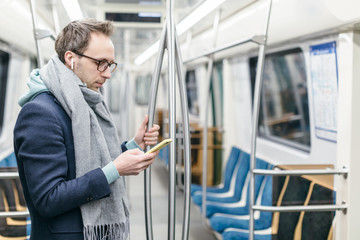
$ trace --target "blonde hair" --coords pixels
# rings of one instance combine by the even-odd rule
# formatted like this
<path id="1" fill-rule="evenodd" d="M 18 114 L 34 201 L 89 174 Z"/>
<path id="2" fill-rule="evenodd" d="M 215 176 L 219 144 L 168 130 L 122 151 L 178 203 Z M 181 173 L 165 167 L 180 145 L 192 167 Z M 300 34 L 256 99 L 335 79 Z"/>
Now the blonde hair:
<path id="1" fill-rule="evenodd" d="M 114 24 L 110 21 L 99 21 L 95 19 L 85 18 L 85 19 L 73 21 L 68 24 L 61 32 L 58 36 L 55 42 L 55 49 L 57 53 L 60 60 L 65 63 L 64 55 L 66 51 L 70 51 L 81 54 L 87 49 L 89 42 L 91 33 L 96 32 L 102 33 L 110 37 L 114 31 Z"/>

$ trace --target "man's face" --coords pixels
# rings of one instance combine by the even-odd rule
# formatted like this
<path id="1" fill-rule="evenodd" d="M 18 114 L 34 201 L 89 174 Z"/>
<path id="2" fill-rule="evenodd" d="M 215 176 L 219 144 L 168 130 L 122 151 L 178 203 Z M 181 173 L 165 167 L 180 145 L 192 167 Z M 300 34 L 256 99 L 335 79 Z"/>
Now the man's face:
<path id="1" fill-rule="evenodd" d="M 86 83 L 88 88 L 92 90 L 97 91 L 111 76 L 111 71 L 109 66 L 105 71 L 101 72 L 97 70 L 98 62 L 85 57 L 83 57 L 76 55 L 77 59 L 74 70 L 74 73 L 79 77 L 82 82 Z M 109 62 L 114 61 L 114 47 L 112 42 L 109 37 L 101 33 L 91 33 L 91 36 L 87 50 L 83 54 L 98 60 L 105 60 Z"/>

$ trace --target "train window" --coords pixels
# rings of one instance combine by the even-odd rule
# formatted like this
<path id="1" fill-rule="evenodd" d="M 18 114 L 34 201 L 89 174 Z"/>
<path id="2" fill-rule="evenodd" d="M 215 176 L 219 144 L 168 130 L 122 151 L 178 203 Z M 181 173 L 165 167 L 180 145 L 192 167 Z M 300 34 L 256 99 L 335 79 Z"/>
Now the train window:
<path id="1" fill-rule="evenodd" d="M 9 54 L 0 50 L 0 134 L 1 134 L 3 126 L 5 105 L 6 94 L 7 80 L 8 71 L 9 59 Z"/>
<path id="2" fill-rule="evenodd" d="M 305 64 L 303 53 L 299 48 L 290 50 L 266 55 L 264 73 L 259 120 L 259 136 L 283 143 L 305 151 L 310 151 L 310 133 L 307 84 Z M 254 92 L 257 58 L 250 58 L 250 70 L 252 86 L 252 92 Z"/>

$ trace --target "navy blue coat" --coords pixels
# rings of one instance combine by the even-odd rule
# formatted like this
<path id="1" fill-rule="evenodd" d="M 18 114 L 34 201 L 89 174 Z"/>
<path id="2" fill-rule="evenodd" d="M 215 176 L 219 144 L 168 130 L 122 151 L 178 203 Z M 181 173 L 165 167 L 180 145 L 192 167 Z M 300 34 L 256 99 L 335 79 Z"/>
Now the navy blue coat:
<path id="1" fill-rule="evenodd" d="M 88 202 L 97 200 L 109 196 L 111 192 L 108 182 L 101 168 L 95 169 L 80 177 L 76 178 L 75 173 L 75 159 L 71 120 L 55 97 L 51 93 L 46 92 L 40 94 L 32 101 L 24 105 L 18 117 L 14 130 L 14 149 L 17 160 L 19 173 L 26 201 L 31 217 L 31 240 L 50 240 L 54 239 L 69 240 L 83 240 L 83 222 L 79 206 Z"/>

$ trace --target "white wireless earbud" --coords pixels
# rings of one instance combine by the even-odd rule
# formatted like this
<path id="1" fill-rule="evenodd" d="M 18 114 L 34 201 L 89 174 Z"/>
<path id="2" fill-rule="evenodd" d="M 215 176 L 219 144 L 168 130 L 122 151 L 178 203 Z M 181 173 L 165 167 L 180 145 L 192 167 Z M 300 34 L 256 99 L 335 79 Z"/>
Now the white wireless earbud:
<path id="1" fill-rule="evenodd" d="M 74 62 L 72 58 L 71 60 L 71 70 L 73 70 L 74 66 Z"/>

